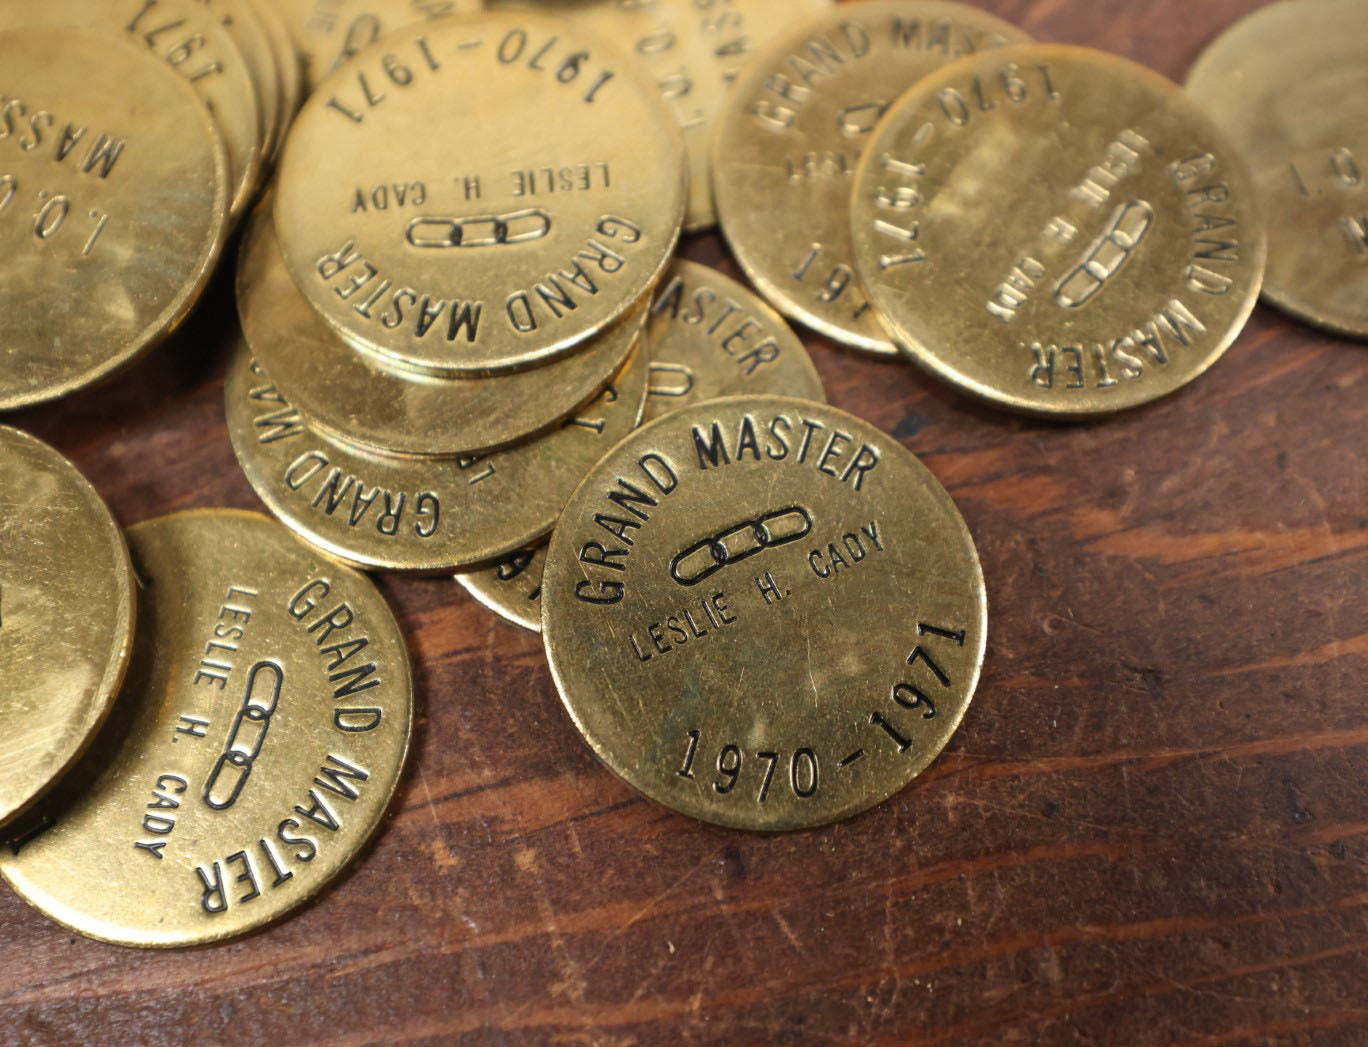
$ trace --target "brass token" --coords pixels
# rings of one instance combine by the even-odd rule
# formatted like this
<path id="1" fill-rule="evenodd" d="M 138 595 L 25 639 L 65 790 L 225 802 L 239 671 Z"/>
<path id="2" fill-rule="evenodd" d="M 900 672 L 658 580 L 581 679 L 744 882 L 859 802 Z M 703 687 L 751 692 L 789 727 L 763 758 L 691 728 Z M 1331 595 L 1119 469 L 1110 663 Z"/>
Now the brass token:
<path id="1" fill-rule="evenodd" d="M 801 342 L 774 311 L 739 284 L 713 268 L 677 259 L 655 296 L 646 334 L 651 360 L 645 418 L 649 420 L 701 401 L 727 395 L 768 393 L 824 402 L 822 382 Z M 515 552 L 494 565 L 458 575 L 456 580 L 481 603 L 518 625 L 540 632 L 540 595 L 545 546 Z"/>
<path id="2" fill-rule="evenodd" d="M 864 146 L 883 112 L 906 89 L 954 58 L 1029 40 L 1026 34 L 998 18 L 965 5 L 917 0 L 875 0 L 854 5 L 841 5 L 790 26 L 766 47 L 738 80 L 733 100 L 720 117 L 714 154 L 713 181 L 721 227 L 740 265 L 761 293 L 784 314 L 845 345 L 880 354 L 897 354 L 854 275 L 849 216 L 851 181 Z"/>
<path id="3" fill-rule="evenodd" d="M 934 375 L 1002 407 L 1048 416 L 1088 416 L 1134 407 L 1172 393 L 1210 368 L 1240 332 L 1258 298 L 1267 240 L 1250 176 L 1238 153 L 1177 86 L 1142 66 L 1100 52 L 1065 46 L 1026 45 L 962 60 L 922 81 L 891 108 L 873 135 L 854 180 L 853 231 L 857 272 L 895 340 Z"/>
<path id="4" fill-rule="evenodd" d="M 46 444 L 20 431 L 0 426 L 0 665 L 7 681 L 0 702 L 5 728 L 0 737 L 0 825 L 7 824 L 44 794 L 86 750 L 111 708 L 127 667 L 134 631 L 133 575 L 123 535 L 101 498 L 74 466 Z"/>
<path id="5" fill-rule="evenodd" d="M 719 117 L 728 104 L 735 80 L 773 36 L 795 20 L 831 9 L 832 0 L 726 0 L 716 3 L 693 0 L 565 0 L 543 0 L 538 6 L 529 0 L 501 0 L 488 6 L 507 8 L 537 6 L 588 27 L 630 49 L 657 80 L 660 92 L 684 131 L 691 176 L 685 229 L 693 233 L 712 227 L 716 222 L 709 162 Z"/>
<path id="6" fill-rule="evenodd" d="M 243 345 L 230 363 L 225 390 L 228 431 L 239 461 L 250 483 L 270 510 L 308 542 L 345 561 L 365 568 L 440 573 L 488 562 L 542 538 L 550 531 L 571 492 L 600 455 L 640 423 L 649 369 L 639 349 L 611 385 L 574 419 L 535 439 L 488 455 L 441 460 L 373 455 L 309 429 Z"/>
<path id="7" fill-rule="evenodd" d="M 302 100 L 303 87 L 301 65 L 287 26 L 274 0 L 249 0 L 266 31 L 271 47 L 280 83 L 280 100 L 278 114 L 280 130 L 275 142 L 275 150 L 269 158 L 274 163 L 283 144 L 291 122 Z"/>
<path id="8" fill-rule="evenodd" d="M 33 26 L 0 33 L 0 411 L 48 401 L 109 375 L 172 331 L 190 310 L 210 276 L 225 233 L 227 202 L 223 148 L 203 104 L 182 80 L 126 43 L 69 29 Z"/>
<path id="9" fill-rule="evenodd" d="M 228 32 L 244 61 L 253 86 L 258 108 L 259 134 L 263 162 L 272 155 L 283 129 L 281 123 L 281 81 L 270 39 L 254 5 L 246 0 L 195 0 L 210 12 Z"/>
<path id="10" fill-rule="evenodd" d="M 383 37 L 415 23 L 453 13 L 475 11 L 482 6 L 478 0 L 275 0 L 300 54 L 305 94 L 312 93 L 320 81 L 351 58 Z"/>
<path id="11" fill-rule="evenodd" d="M 645 307 L 627 315 L 581 350 L 543 367 L 489 378 L 445 379 L 388 370 L 366 355 L 355 352 L 310 307 L 291 280 L 277 246 L 268 210 L 255 215 L 244 237 L 238 273 L 238 307 L 250 349 L 311 427 L 352 445 L 381 452 L 436 456 L 479 452 L 509 445 L 556 424 L 599 393 L 625 362 L 645 321 Z"/>
<path id="12" fill-rule="evenodd" d="M 302 109 L 283 155 L 273 206 L 277 236 L 292 277 L 314 307 L 352 343 L 383 360 L 447 376 L 485 374 L 546 363 L 580 345 L 638 303 L 664 270 L 679 233 L 685 192 L 682 136 L 650 84 L 630 59 L 572 25 L 533 14 L 485 14 L 421 24 L 389 37 L 333 75 Z M 478 104 L 453 104 L 453 99 L 478 99 Z"/>
<path id="13" fill-rule="evenodd" d="M 1263 293 L 1267 300 L 1308 322 L 1355 337 L 1368 337 L 1368 60 L 1368 24 L 1362 0 L 1285 0 L 1256 10 L 1212 43 L 1189 74 L 1188 91 L 1240 148 L 1252 171 L 1268 224 L 1269 258 Z"/>
<path id="14" fill-rule="evenodd" d="M 658 802 L 701 820 L 751 830 L 792 830 L 836 821 L 884 801 L 928 766 L 951 738 L 974 693 L 985 649 L 986 603 L 983 578 L 971 537 L 949 496 L 919 461 L 891 438 L 861 420 L 823 404 L 757 395 L 703 402 L 650 423 L 605 455 L 573 495 L 550 543 L 542 592 L 544 640 L 561 699 L 593 751 L 617 774 Z"/>
<path id="15" fill-rule="evenodd" d="M 28 0 L 0 0 L 0 29 L 40 24 L 78 27 L 95 32 L 123 34 L 137 46 L 161 58 L 195 89 L 208 107 L 226 148 L 230 211 L 235 218 L 245 210 L 256 188 L 262 160 L 262 144 L 259 102 L 245 59 L 226 28 L 197 0 L 45 0 L 36 4 Z"/>
<path id="16" fill-rule="evenodd" d="M 384 599 L 367 578 L 309 550 L 279 525 L 257 514 L 219 510 L 176 514 L 131 527 L 128 536 L 139 581 L 139 635 L 117 713 L 83 761 L 0 852 L 0 873 L 27 901 L 67 928 L 94 938 L 128 946 L 173 947 L 223 941 L 276 920 L 316 895 L 338 875 L 374 833 L 390 803 L 404 763 L 413 718 L 413 687 L 405 642 Z"/>

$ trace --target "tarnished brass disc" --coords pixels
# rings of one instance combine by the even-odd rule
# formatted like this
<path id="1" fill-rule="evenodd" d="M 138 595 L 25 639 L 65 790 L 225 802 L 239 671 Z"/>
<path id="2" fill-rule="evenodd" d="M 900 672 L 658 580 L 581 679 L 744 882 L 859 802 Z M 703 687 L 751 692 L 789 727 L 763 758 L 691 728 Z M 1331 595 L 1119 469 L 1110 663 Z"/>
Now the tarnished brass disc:
<path id="1" fill-rule="evenodd" d="M 703 402 L 650 423 L 605 455 L 571 499 L 549 545 L 542 595 L 544 642 L 565 707 L 595 753 L 616 773 L 660 803 L 701 820 L 752 830 L 795 830 L 847 817 L 887 799 L 928 766 L 954 733 L 975 689 L 985 649 L 986 609 L 984 582 L 971 537 L 950 498 L 920 462 L 891 438 L 859 419 L 823 404 L 758 395 Z"/>
<path id="2" fill-rule="evenodd" d="M 388 38 L 334 74 L 302 108 L 284 152 L 274 199 L 275 230 L 291 276 L 315 308 L 352 343 L 386 361 L 445 375 L 485 374 L 543 364 L 579 346 L 636 304 L 662 273 L 680 231 L 686 180 L 682 136 L 650 83 L 630 60 L 578 27 L 536 14 L 466 15 L 413 26 Z"/>
<path id="3" fill-rule="evenodd" d="M 174 330 L 198 298 L 221 248 L 228 216 L 224 150 L 207 111 L 188 84 L 123 41 L 63 28 L 32 26 L 0 33 L 0 411 L 48 401 L 110 374 Z"/>
<path id="4" fill-rule="evenodd" d="M 86 749 L 111 708 L 128 663 L 134 632 L 133 576 L 124 537 L 101 498 L 74 466 L 46 444 L 20 431 L 0 426 L 0 665 L 6 682 L 0 693 L 0 713 L 6 726 L 0 737 L 0 826 L 10 821 L 46 792 Z"/>
<path id="5" fill-rule="evenodd" d="M 645 321 L 644 303 L 578 351 L 541 368 L 488 378 L 448 379 L 390 370 L 346 345 L 306 302 L 287 273 L 266 209 L 255 214 L 244 237 L 237 276 L 239 314 L 251 351 L 310 426 L 353 445 L 382 452 L 434 456 L 474 453 L 509 445 L 556 424 L 599 393 L 626 360 Z"/>
<path id="6" fill-rule="evenodd" d="M 546 536 L 571 492 L 600 455 L 640 423 L 649 369 L 642 350 L 636 351 L 614 383 L 572 420 L 528 442 L 484 456 L 441 460 L 373 455 L 309 429 L 243 345 L 230 363 L 225 390 L 228 431 L 239 461 L 250 483 L 270 510 L 308 542 L 348 562 L 367 568 L 427 572 L 448 571 L 487 562 Z"/>
<path id="7" fill-rule="evenodd" d="M 136 46 L 157 56 L 186 80 L 209 108 L 226 149 L 228 193 L 231 213 L 235 218 L 245 210 L 256 187 L 263 157 L 259 99 L 245 59 L 228 31 L 199 0 L 41 0 L 0 0 L 0 29 L 33 25 L 64 25 L 109 35 L 122 34 Z"/>
<path id="8" fill-rule="evenodd" d="M 277 919 L 313 897 L 338 875 L 372 835 L 389 805 L 405 760 L 413 717 L 413 684 L 403 637 L 384 599 L 367 578 L 306 548 L 278 524 L 256 514 L 222 510 L 183 513 L 134 526 L 127 534 L 139 580 L 139 638 L 117 711 L 87 756 L 0 850 L 0 873 L 27 901 L 64 926 L 106 942 L 145 947 L 189 946 L 233 938 Z"/>
<path id="9" fill-rule="evenodd" d="M 830 8 L 832 0 L 725 0 L 724 4 L 689 0 L 539 0 L 495 0 L 487 5 L 492 8 L 538 7 L 587 26 L 633 52 L 657 80 L 660 92 L 684 130 L 691 176 L 685 227 L 691 233 L 709 228 L 716 222 L 709 166 L 718 118 L 730 101 L 735 80 L 772 37 L 794 21 Z M 776 212 L 767 204 L 766 214 L 773 220 Z"/>
<path id="10" fill-rule="evenodd" d="M 843 344 L 876 353 L 897 354 L 854 275 L 849 216 L 850 185 L 862 151 L 880 116 L 899 95 L 925 76 L 957 57 L 1028 40 L 1026 34 L 1000 19 L 967 5 L 919 0 L 876 0 L 858 4 L 843 4 L 789 26 L 766 46 L 737 82 L 733 99 L 720 118 L 714 155 L 713 181 L 721 227 L 740 265 L 757 288 L 778 310 Z"/>
<path id="11" fill-rule="evenodd" d="M 1368 58 L 1368 11 L 1360 0 L 1287 0 L 1260 8 L 1215 40 L 1189 73 L 1188 91 L 1232 139 L 1249 164 L 1262 199 L 1269 235 L 1269 258 L 1264 290 L 1265 299 L 1306 321 L 1356 337 L 1368 337 Z"/>
<path id="12" fill-rule="evenodd" d="M 767 393 L 825 401 L 821 381 L 802 343 L 775 312 L 738 283 L 712 268 L 677 259 L 654 297 L 646 337 L 651 359 L 645 418 L 649 420 L 709 398 L 744 393 Z M 544 546 L 514 552 L 496 564 L 457 576 L 457 581 L 483 604 L 518 625 L 541 631 L 540 599 Z"/>
<path id="13" fill-rule="evenodd" d="M 305 93 L 311 93 L 320 81 L 349 59 L 380 39 L 416 22 L 436 18 L 453 13 L 480 10 L 480 0 L 268 0 L 275 3 L 286 21 L 301 58 Z"/>
<path id="14" fill-rule="evenodd" d="M 876 130 L 855 177 L 853 232 L 857 273 L 896 341 L 922 365 L 959 388 L 1004 407 L 1050 416 L 1089 416 L 1133 407 L 1172 393 L 1212 366 L 1241 331 L 1258 297 L 1266 255 L 1266 236 L 1250 176 L 1236 149 L 1176 85 L 1137 64 L 1088 49 L 1026 44 L 965 59 L 928 77 L 895 103 Z"/>

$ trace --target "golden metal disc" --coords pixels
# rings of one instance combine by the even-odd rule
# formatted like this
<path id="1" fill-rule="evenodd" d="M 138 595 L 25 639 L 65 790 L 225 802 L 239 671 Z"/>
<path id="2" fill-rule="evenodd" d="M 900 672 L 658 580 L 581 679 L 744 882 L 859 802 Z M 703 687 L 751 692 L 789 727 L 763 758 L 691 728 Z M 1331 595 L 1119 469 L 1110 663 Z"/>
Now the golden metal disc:
<path id="1" fill-rule="evenodd" d="M 745 830 L 792 830 L 836 821 L 877 804 L 902 788 L 933 761 L 959 725 L 975 689 L 985 649 L 986 601 L 982 574 L 971 537 L 949 496 L 915 457 L 875 427 L 832 407 L 788 398 L 757 396 L 707 401 L 650 423 L 605 455 L 572 497 L 549 545 L 542 596 L 545 645 L 562 700 L 593 751 L 615 772 L 657 802 L 699 819 Z"/>
<path id="2" fill-rule="evenodd" d="M 1236 24 L 1209 47 L 1189 74 L 1187 90 L 1233 140 L 1248 162 L 1261 197 L 1269 235 L 1269 261 L 1263 292 L 1266 300 L 1308 322 L 1355 337 L 1368 337 L 1368 59 L 1368 22 L 1362 0 L 1288 0 L 1263 7 Z"/>
<path id="3" fill-rule="evenodd" d="M 827 399 L 820 379 L 803 344 L 774 311 L 739 284 L 715 269 L 678 258 L 655 295 L 646 334 L 651 360 L 645 419 L 650 420 L 701 401 L 729 395 L 766 393 L 819 401 Z M 513 623 L 538 632 L 541 628 L 540 599 L 545 545 L 514 552 L 493 565 L 455 576 L 457 581 L 480 602 Z"/>
<path id="4" fill-rule="evenodd" d="M 7 727 L 0 736 L 0 826 L 8 823 L 39 799 L 86 750 L 111 708 L 127 667 L 134 631 L 133 575 L 123 535 L 100 496 L 71 463 L 46 444 L 20 431 L 0 425 L 0 663 L 7 684 L 0 694 L 0 712 Z"/>
<path id="5" fill-rule="evenodd" d="M 740 265 L 761 293 L 784 314 L 845 345 L 880 354 L 897 355 L 854 275 L 849 216 L 851 181 L 863 148 L 881 115 L 901 92 L 956 57 L 1029 40 L 1028 35 L 998 18 L 966 5 L 918 0 L 875 0 L 827 10 L 784 29 L 746 69 L 718 123 L 712 175 L 721 227 Z"/>
<path id="6" fill-rule="evenodd" d="M 373 455 L 310 429 L 242 345 L 230 365 L 224 388 L 228 428 L 237 457 L 250 483 L 270 510 L 306 541 L 352 564 L 381 570 L 443 572 L 488 562 L 542 538 L 551 530 L 570 493 L 596 460 L 640 422 L 649 372 L 643 351 L 636 351 L 615 381 L 574 419 L 529 442 L 487 455 L 442 460 Z"/>
<path id="7" fill-rule="evenodd" d="M 135 45 L 161 58 L 189 83 L 208 107 L 226 148 L 230 211 L 235 219 L 245 210 L 256 188 L 262 160 L 262 142 L 258 98 L 246 61 L 226 28 L 197 0 L 41 0 L 0 0 L 0 29 L 42 24 L 70 26 L 104 34 L 123 34 Z"/>
<path id="8" fill-rule="evenodd" d="M 280 132 L 275 139 L 275 149 L 268 159 L 272 164 L 277 158 L 290 125 L 303 97 L 303 86 L 301 64 L 287 26 L 274 0 L 249 0 L 264 28 L 269 39 L 280 85 L 280 100 L 278 114 Z"/>
<path id="9" fill-rule="evenodd" d="M 27 901 L 67 928 L 94 938 L 134 947 L 175 947 L 223 941 L 276 920 L 315 896 L 338 875 L 374 833 L 390 803 L 404 763 L 413 719 L 413 687 L 405 642 L 384 599 L 367 578 L 309 550 L 279 525 L 257 514 L 218 510 L 177 514 L 137 525 L 127 533 L 139 579 L 139 637 L 117 712 L 85 758 L 0 850 L 0 873 Z"/>
<path id="10" fill-rule="evenodd" d="M 190 310 L 208 279 L 222 245 L 228 215 L 224 148 L 204 106 L 185 82 L 126 43 L 72 29 L 32 26 L 0 33 L 0 66 L 4 71 L 4 96 L 0 100 L 0 411 L 51 400 L 109 375 L 172 331 Z"/>
<path id="11" fill-rule="evenodd" d="M 725 0 L 725 4 L 692 0 L 648 0 L 644 3 L 605 0 L 495 0 L 486 6 L 505 9 L 536 7 L 583 24 L 634 53 L 657 80 L 660 92 L 684 131 L 691 177 L 685 229 L 694 233 L 714 226 L 716 219 L 709 167 L 717 122 L 732 96 L 733 83 L 762 47 L 793 21 L 831 8 L 833 0 Z"/>
<path id="12" fill-rule="evenodd" d="M 300 112 L 282 158 L 274 205 L 276 233 L 291 276 L 315 308 L 352 343 L 384 360 L 446 376 L 484 374 L 543 364 L 581 345 L 639 302 L 665 268 L 679 233 L 686 189 L 682 136 L 649 82 L 629 59 L 575 26 L 534 14 L 467 15 L 403 29 L 332 75 Z"/>
<path id="13" fill-rule="evenodd" d="M 1089 416 L 1134 407 L 1174 392 L 1213 365 L 1242 329 L 1257 299 L 1265 262 L 1266 237 L 1250 175 L 1236 150 L 1175 84 L 1129 61 L 1082 48 L 1029 44 L 962 60 L 925 79 L 895 103 L 876 130 L 855 177 L 853 232 L 857 273 L 896 341 L 936 376 L 1000 406 L 1048 416 Z"/>
<path id="14" fill-rule="evenodd" d="M 489 378 L 447 379 L 389 370 L 345 344 L 306 302 L 290 278 L 278 248 L 268 209 L 255 214 L 243 239 L 237 276 L 239 314 L 251 351 L 312 428 L 352 445 L 382 453 L 442 456 L 483 452 L 512 444 L 557 424 L 598 394 L 625 362 L 645 321 L 644 303 L 580 350 L 543 367 Z"/>
<path id="15" fill-rule="evenodd" d="M 482 6 L 479 0 L 274 0 L 286 21 L 300 57 L 306 95 L 312 93 L 320 81 L 351 58 L 383 37 L 420 21 L 434 19 L 451 13 L 477 11 Z"/>
<path id="16" fill-rule="evenodd" d="M 263 164 L 272 155 L 283 130 L 281 123 L 281 81 L 270 39 L 254 5 L 246 0 L 195 0 L 210 12 L 228 32 L 245 62 L 257 98 L 260 142 Z"/>

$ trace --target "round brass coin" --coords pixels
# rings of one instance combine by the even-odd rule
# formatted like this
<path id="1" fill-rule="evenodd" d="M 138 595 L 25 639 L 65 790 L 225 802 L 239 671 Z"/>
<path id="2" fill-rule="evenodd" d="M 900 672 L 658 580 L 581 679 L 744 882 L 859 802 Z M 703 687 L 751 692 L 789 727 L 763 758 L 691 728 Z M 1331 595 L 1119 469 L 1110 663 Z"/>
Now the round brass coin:
<path id="1" fill-rule="evenodd" d="M 283 131 L 281 119 L 282 85 L 270 38 L 254 5 L 248 0 L 195 0 L 210 12 L 227 31 L 242 57 L 251 79 L 258 105 L 259 134 L 263 164 L 273 153 L 278 139 Z"/>
<path id="2" fill-rule="evenodd" d="M 649 371 L 642 350 L 637 350 L 610 386 L 572 420 L 528 442 L 484 456 L 439 460 L 371 454 L 309 429 L 243 345 L 230 363 L 225 390 L 228 431 L 239 461 L 250 483 L 269 509 L 305 540 L 347 562 L 367 568 L 424 572 L 448 571 L 488 562 L 544 537 L 552 528 L 571 491 L 599 457 L 640 422 Z"/>
<path id="3" fill-rule="evenodd" d="M 172 947 L 223 941 L 270 923 L 309 900 L 333 880 L 367 842 L 389 806 L 405 760 L 413 717 L 412 679 L 403 637 L 384 599 L 367 578 L 307 549 L 277 523 L 253 513 L 201 510 L 158 519 L 130 528 L 128 536 L 139 581 L 139 637 L 117 713 L 85 758 L 0 854 L 0 873 L 28 901 L 60 924 L 93 938 L 129 946 Z"/>
<path id="4" fill-rule="evenodd" d="M 1249 173 L 1235 149 L 1175 84 L 1129 61 L 1078 47 L 1023 45 L 962 60 L 931 75 L 895 103 L 876 130 L 855 177 L 853 232 L 857 273 L 896 341 L 921 364 L 956 387 L 1004 407 L 1050 416 L 1088 416 L 1134 407 L 1171 393 L 1209 369 L 1238 335 L 1258 298 L 1267 242 Z"/>
<path id="5" fill-rule="evenodd" d="M 796 19 L 830 9 L 833 0 L 726 0 L 723 4 L 693 0 L 649 0 L 645 3 L 616 0 L 544 0 L 535 5 L 584 25 L 630 49 L 658 81 L 659 90 L 684 130 L 691 176 L 685 227 L 691 233 L 712 227 L 716 220 L 709 166 L 717 122 L 728 103 L 735 80 L 773 36 Z M 530 0 L 495 0 L 490 8 L 534 7 Z M 773 225 L 774 211 L 767 213 Z"/>
<path id="6" fill-rule="evenodd" d="M 108 375 L 163 338 L 183 320 L 207 282 L 224 239 L 227 211 L 224 153 L 208 113 L 189 85 L 126 43 L 69 29 L 34 26 L 0 33 L 0 379 L 0 411 L 51 400 Z"/>
<path id="7" fill-rule="evenodd" d="M 790 26 L 766 47 L 737 82 L 734 99 L 719 121 L 714 155 L 713 182 L 721 226 L 735 256 L 751 281 L 781 312 L 843 344 L 873 353 L 897 354 L 854 275 L 849 216 L 851 181 L 863 148 L 881 115 L 895 98 L 920 79 L 957 57 L 1030 39 L 1023 32 L 995 17 L 966 5 L 915 0 L 878 0 L 854 5 L 842 5 Z"/>
<path id="8" fill-rule="evenodd" d="M 1259 9 L 1222 35 L 1207 49 L 1189 74 L 1188 91 L 1241 150 L 1253 173 L 1268 224 L 1269 260 L 1263 291 L 1265 299 L 1308 322 L 1355 337 L 1368 337 L 1368 60 L 1368 22 L 1362 0 L 1287 0 Z"/>
<path id="9" fill-rule="evenodd" d="M 543 367 L 486 378 L 449 379 L 387 369 L 368 356 L 355 352 L 316 314 L 290 279 L 266 210 L 255 214 L 243 239 L 237 276 L 239 313 L 250 350 L 312 427 L 350 444 L 379 452 L 432 456 L 476 453 L 509 445 L 556 424 L 599 393 L 627 359 L 645 320 L 644 303 L 580 350 Z"/>
<path id="10" fill-rule="evenodd" d="M 286 21 L 300 57 L 305 93 L 312 93 L 320 81 L 351 58 L 383 37 L 416 22 L 437 18 L 447 14 L 480 10 L 480 0 L 273 0 Z"/>
<path id="11" fill-rule="evenodd" d="M 508 555 L 493 565 L 475 571 L 460 573 L 455 576 L 457 582 L 482 605 L 507 621 L 533 632 L 541 633 L 541 596 L 547 544 L 543 542 Z"/>
<path id="12" fill-rule="evenodd" d="M 279 132 L 275 140 L 275 149 L 269 159 L 273 164 L 282 147 L 291 122 L 302 100 L 303 89 L 301 64 L 287 26 L 274 0 L 249 0 L 268 36 L 280 84 L 280 98 L 278 112 Z"/>
<path id="13" fill-rule="evenodd" d="M 124 35 L 134 45 L 157 56 L 189 83 L 208 107 L 227 152 L 227 181 L 231 215 L 236 218 L 245 210 L 256 187 L 263 157 L 259 100 L 246 61 L 229 32 L 199 0 L 43 0 L 42 4 L 25 0 L 0 0 L 0 28 L 45 24 L 77 27 L 96 32 Z M 147 139 L 170 151 L 174 146 L 149 134 Z M 54 115 L 63 120 L 71 119 L 54 110 Z M 204 179 L 194 187 L 210 184 Z"/>
<path id="14" fill-rule="evenodd" d="M 354 344 L 386 360 L 444 375 L 485 374 L 544 363 L 579 346 L 637 303 L 662 273 L 679 234 L 685 191 L 682 136 L 650 84 L 629 59 L 572 25 L 533 14 L 488 14 L 446 19 L 400 31 L 335 73 L 303 107 L 284 152 L 273 204 L 277 235 L 291 275 L 312 305 Z"/>
<path id="15" fill-rule="evenodd" d="M 74 466 L 46 444 L 18 430 L 0 426 L 0 662 L 7 683 L 0 695 L 0 713 L 7 727 L 0 737 L 0 826 L 12 820 L 50 788 L 86 749 L 111 708 L 127 665 L 134 632 L 133 576 L 124 537 L 101 498 Z"/>
<path id="16" fill-rule="evenodd" d="M 604 456 L 571 498 L 549 546 L 542 593 L 544 641 L 562 700 L 592 749 L 614 771 L 654 800 L 701 820 L 749 830 L 797 830 L 847 817 L 887 799 L 928 766 L 954 733 L 975 690 L 985 649 L 986 603 L 983 578 L 971 537 L 948 495 L 919 461 L 891 438 L 859 419 L 822 404 L 758 395 L 704 402 L 651 422 Z"/>

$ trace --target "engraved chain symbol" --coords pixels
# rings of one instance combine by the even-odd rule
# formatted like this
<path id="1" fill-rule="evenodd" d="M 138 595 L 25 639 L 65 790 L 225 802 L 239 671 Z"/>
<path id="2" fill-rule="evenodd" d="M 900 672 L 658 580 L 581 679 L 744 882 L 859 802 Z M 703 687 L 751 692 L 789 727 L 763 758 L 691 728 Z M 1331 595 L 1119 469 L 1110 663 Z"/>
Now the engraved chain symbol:
<path id="1" fill-rule="evenodd" d="M 526 243 L 541 239 L 549 235 L 551 224 L 550 216 L 542 209 L 530 209 L 502 215 L 477 216 L 467 218 L 419 217 L 412 220 L 407 227 L 405 237 L 410 245 L 425 249 L 476 248 Z"/>
<path id="2" fill-rule="evenodd" d="M 238 800 L 251 774 L 254 762 L 260 753 L 279 700 L 283 677 L 282 668 L 274 662 L 262 661 L 253 666 L 249 672 L 243 703 L 235 719 L 223 752 L 216 762 L 205 784 L 202 798 L 209 807 L 218 811 L 228 810 Z M 258 676 L 268 672 L 271 677 L 269 682 L 258 684 Z"/>
<path id="3" fill-rule="evenodd" d="M 690 586 L 700 583 L 723 568 L 750 558 L 765 550 L 799 541 L 812 531 L 812 518 L 805 508 L 791 507 L 770 513 L 756 520 L 741 523 L 714 536 L 700 541 L 677 555 L 671 563 L 670 575 L 679 585 Z"/>
<path id="4" fill-rule="evenodd" d="M 1106 282 L 1115 276 L 1130 259 L 1148 233 L 1154 221 L 1153 207 L 1145 201 L 1133 201 L 1118 207 L 1107 227 L 1091 245 L 1081 263 L 1058 283 L 1055 297 L 1058 304 L 1067 309 L 1081 308 L 1102 289 Z"/>

